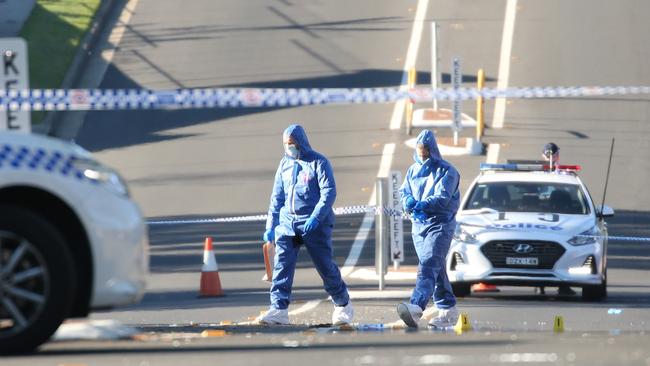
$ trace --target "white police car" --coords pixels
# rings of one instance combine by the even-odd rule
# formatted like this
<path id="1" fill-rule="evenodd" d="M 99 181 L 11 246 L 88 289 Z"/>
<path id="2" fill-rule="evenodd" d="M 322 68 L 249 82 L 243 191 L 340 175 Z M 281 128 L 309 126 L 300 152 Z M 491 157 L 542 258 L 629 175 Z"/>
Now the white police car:
<path id="1" fill-rule="evenodd" d="M 148 271 L 148 242 L 146 228 L 140 210 L 130 198 L 125 184 L 116 172 L 93 159 L 90 153 L 75 145 L 47 137 L 11 132 L 0 132 L 0 353 L 7 353 L 28 351 L 46 341 L 66 318 L 86 316 L 91 309 L 106 308 L 138 302 L 143 295 L 146 275 Z"/>
<path id="2" fill-rule="evenodd" d="M 603 218 L 614 215 L 613 209 L 605 206 L 602 213 L 595 205 L 586 187 L 577 175 L 578 166 L 558 166 L 558 170 L 552 171 L 542 164 L 481 164 L 481 174 L 475 179 L 463 200 L 457 216 L 457 226 L 447 259 L 447 270 L 455 294 L 462 297 L 470 294 L 472 284 L 479 283 L 519 286 L 556 286 L 565 285 L 582 287 L 582 297 L 586 300 L 600 300 L 607 296 L 607 226 Z"/>

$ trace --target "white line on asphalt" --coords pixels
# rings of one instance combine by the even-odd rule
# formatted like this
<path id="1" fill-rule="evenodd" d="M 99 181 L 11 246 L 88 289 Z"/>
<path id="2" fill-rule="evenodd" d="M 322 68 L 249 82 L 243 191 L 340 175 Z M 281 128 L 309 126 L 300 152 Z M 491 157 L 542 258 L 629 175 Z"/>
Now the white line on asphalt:
<path id="1" fill-rule="evenodd" d="M 406 91 L 408 87 L 406 83 L 408 71 L 412 66 L 414 68 L 420 46 L 424 21 L 426 16 L 429 0 L 420 0 L 418 3 L 416 12 L 413 24 L 411 36 L 408 48 L 403 71 L 402 82 L 400 88 L 401 91 Z M 405 107 L 405 100 L 400 100 L 395 104 L 390 122 L 390 130 L 396 130 L 400 129 L 402 119 Z"/>
<path id="2" fill-rule="evenodd" d="M 404 67 L 401 89 L 406 89 L 405 83 L 407 73 L 409 68 L 415 65 L 420 44 L 423 27 L 423 23 L 426 16 L 429 0 L 418 0 L 418 3 Z M 374 213 L 365 213 L 362 222 L 351 249 L 341 271 L 342 277 L 347 277 L 353 270 L 359 258 L 371 228 L 374 222 Z M 388 176 L 392 163 L 392 159 L 395 149 L 395 144 L 385 144 L 382 156 L 378 176 Z M 392 116 L 390 122 L 390 129 L 395 130 L 400 128 L 405 106 L 403 101 L 398 101 L 394 107 Z M 374 205 L 376 200 L 376 192 L 374 186 L 369 201 L 369 205 Z"/>
<path id="3" fill-rule="evenodd" d="M 506 6 L 502 40 L 498 76 L 498 88 L 503 89 L 507 88 L 509 83 L 510 63 L 514 31 L 517 6 L 517 0 L 508 0 Z M 504 123 L 505 116 L 506 102 L 506 98 L 497 98 L 495 104 L 492 126 L 494 128 L 502 128 Z"/>
<path id="4" fill-rule="evenodd" d="M 365 213 L 360 227 L 347 258 L 341 271 L 341 276 L 346 277 L 353 271 L 356 264 L 357 263 L 374 221 L 375 214 L 368 212 Z M 387 177 L 390 171 L 392 160 L 396 145 L 392 143 L 384 145 L 384 147 L 377 177 Z M 371 206 L 376 204 L 376 189 L 373 187 L 372 193 L 368 203 Z"/>
<path id="5" fill-rule="evenodd" d="M 370 291 L 368 290 L 364 290 L 362 291 L 349 291 L 350 298 L 354 300 L 369 299 L 398 299 L 409 298 L 413 292 L 410 290 L 385 290 L 381 291 L 375 290 Z"/>
<path id="6" fill-rule="evenodd" d="M 311 300 L 306 303 L 299 308 L 291 311 L 290 310 L 289 315 L 294 316 L 314 309 L 324 300 Z"/>
<path id="7" fill-rule="evenodd" d="M 498 157 L 500 150 L 500 144 L 489 144 L 487 150 L 486 164 L 487 163 L 492 164 L 496 164 L 498 161 Z"/>
<path id="8" fill-rule="evenodd" d="M 113 58 L 116 51 L 126 30 L 131 17 L 133 14 L 139 0 L 130 0 L 126 5 L 121 13 L 117 23 L 110 35 L 108 41 L 109 48 L 101 52 L 101 56 L 105 63 L 101 72 L 101 80 Z"/>

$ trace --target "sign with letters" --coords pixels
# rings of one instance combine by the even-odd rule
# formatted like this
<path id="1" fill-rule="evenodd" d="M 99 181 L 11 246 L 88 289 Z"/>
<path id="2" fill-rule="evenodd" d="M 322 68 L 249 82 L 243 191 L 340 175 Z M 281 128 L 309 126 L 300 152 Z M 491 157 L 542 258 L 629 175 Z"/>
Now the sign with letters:
<path id="1" fill-rule="evenodd" d="M 389 216 L 390 234 L 390 257 L 393 262 L 404 262 L 403 218 L 393 214 Z M 390 188 L 389 193 L 390 195 L 388 205 L 393 211 L 401 212 L 401 196 L 399 190 L 402 183 L 402 176 L 400 171 L 392 171 L 390 175 Z"/>
<path id="2" fill-rule="evenodd" d="M 0 93 L 7 93 L 13 90 L 29 90 L 28 61 L 27 46 L 25 41 L 21 38 L 0 38 Z M 6 109 L 0 112 L 0 130 L 18 131 L 27 133 L 31 132 L 30 111 L 19 111 Z"/>
<path id="3" fill-rule="evenodd" d="M 452 80 L 453 90 L 457 93 L 460 89 L 462 81 L 461 62 L 459 58 L 453 58 L 453 67 Z M 462 131 L 461 114 L 461 99 L 457 99 L 453 101 L 453 120 L 452 127 L 453 131 L 458 132 Z"/>

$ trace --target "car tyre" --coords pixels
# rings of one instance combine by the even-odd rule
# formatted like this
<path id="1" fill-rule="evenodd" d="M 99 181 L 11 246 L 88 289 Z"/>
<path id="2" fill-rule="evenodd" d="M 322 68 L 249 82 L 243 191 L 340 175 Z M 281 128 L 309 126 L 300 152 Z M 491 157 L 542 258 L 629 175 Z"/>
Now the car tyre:
<path id="1" fill-rule="evenodd" d="M 607 283 L 605 279 L 600 285 L 588 285 L 582 287 L 582 299 L 586 301 L 600 301 L 604 300 L 607 296 Z"/>
<path id="2" fill-rule="evenodd" d="M 467 283 L 451 283 L 453 292 L 456 297 L 465 297 L 470 295 L 471 293 L 471 284 Z"/>
<path id="3" fill-rule="evenodd" d="M 70 252 L 62 235 L 54 226 L 38 214 L 21 207 L 10 205 L 0 205 L 0 354 L 10 354 L 30 352 L 48 340 L 69 314 L 75 294 L 74 280 L 75 276 L 74 266 Z"/>

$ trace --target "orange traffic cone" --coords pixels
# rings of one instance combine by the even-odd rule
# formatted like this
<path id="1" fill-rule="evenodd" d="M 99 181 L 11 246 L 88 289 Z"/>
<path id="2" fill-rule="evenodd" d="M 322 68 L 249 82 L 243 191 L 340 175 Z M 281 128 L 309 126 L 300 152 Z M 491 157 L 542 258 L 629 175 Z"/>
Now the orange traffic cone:
<path id="1" fill-rule="evenodd" d="M 205 241 L 203 263 L 201 274 L 200 287 L 200 297 L 207 297 L 224 296 L 221 284 L 217 264 L 213 248 L 212 237 L 206 237 Z"/>
<path id="2" fill-rule="evenodd" d="M 494 285 L 483 283 L 478 283 L 472 286 L 472 291 L 477 292 L 485 292 L 483 293 L 492 292 L 499 292 L 500 290 Z"/>

